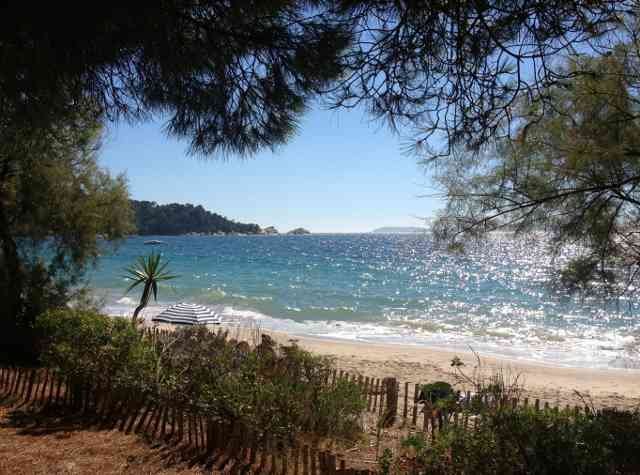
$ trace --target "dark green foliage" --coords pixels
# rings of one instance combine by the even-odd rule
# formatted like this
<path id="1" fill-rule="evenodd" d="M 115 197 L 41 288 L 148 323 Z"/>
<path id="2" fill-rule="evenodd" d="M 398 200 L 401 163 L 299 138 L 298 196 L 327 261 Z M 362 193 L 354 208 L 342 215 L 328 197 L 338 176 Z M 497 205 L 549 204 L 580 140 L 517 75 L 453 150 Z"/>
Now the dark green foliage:
<path id="1" fill-rule="evenodd" d="M 390 475 L 393 462 L 393 453 L 390 448 L 385 448 L 382 455 L 379 460 L 379 465 L 381 469 L 381 475 Z"/>
<path id="2" fill-rule="evenodd" d="M 244 342 L 236 342 L 223 333 L 213 333 L 202 327 L 185 328 L 160 339 L 144 338 L 125 320 L 113 319 L 92 313 L 73 311 L 60 311 L 47 314 L 37 322 L 42 338 L 43 362 L 61 371 L 63 375 L 97 385 L 114 384 L 119 389 L 145 395 L 163 404 L 175 404 L 230 423 L 241 423 L 256 430 L 259 435 L 267 434 L 287 444 L 302 432 L 310 432 L 316 435 L 352 438 L 360 432 L 359 418 L 365 406 L 360 388 L 353 382 L 341 381 L 333 385 L 328 383 L 333 361 L 324 357 L 315 356 L 295 346 L 278 346 L 266 335 L 254 349 Z"/>
<path id="3" fill-rule="evenodd" d="M 305 1 L 232 1 L 207 0 L 198 2 L 165 1 L 154 4 L 138 3 L 105 6 L 99 13 L 70 4 L 36 6 L 29 3 L 3 4 L 0 15 L 0 115 L 39 124 L 45 123 L 83 98 L 88 98 L 106 117 L 136 120 L 157 114 L 169 118 L 165 128 L 169 134 L 187 138 L 193 152 L 208 154 L 215 152 L 251 153 L 260 148 L 282 144 L 292 134 L 310 96 L 340 74 L 338 56 L 348 41 L 348 33 L 337 23 L 312 16 L 313 8 Z"/>
<path id="4" fill-rule="evenodd" d="M 458 142 L 475 148 L 493 136 L 506 134 L 513 117 L 511 107 L 520 94 L 534 95 L 546 85 L 561 82 L 568 76 L 553 60 L 574 51 L 597 50 L 600 55 L 609 51 L 605 33 L 625 28 L 625 20 L 634 26 L 635 18 L 632 1 L 589 1 L 549 2 L 537 0 L 500 0 L 489 2 L 476 2 L 443 0 L 398 2 L 394 0 L 366 1 L 338 1 L 353 19 L 355 40 L 345 59 L 348 66 L 346 78 L 339 82 L 336 93 L 338 104 L 349 105 L 364 102 L 374 116 L 385 118 L 394 126 L 408 125 L 416 133 L 415 147 L 419 152 L 433 153 L 434 139 L 445 138 L 445 154 Z M 553 104 L 543 96 L 544 110 L 553 110 Z"/>
<path id="5" fill-rule="evenodd" d="M 573 412 L 557 411 L 536 411 L 532 408 L 504 408 L 484 411 L 483 417 L 475 421 L 478 426 L 473 430 L 465 430 L 461 427 L 450 426 L 439 433 L 434 442 L 426 442 L 417 436 L 405 441 L 403 445 L 413 447 L 417 453 L 416 464 L 421 473 L 440 475 L 471 473 L 482 475 L 551 474 L 557 473 L 582 475 L 633 474 L 640 470 L 640 441 L 637 435 L 640 430 L 640 412 L 606 410 L 577 415 Z"/>
<path id="6" fill-rule="evenodd" d="M 640 413 L 637 409 L 633 412 L 614 409 L 603 409 L 593 416 L 593 424 L 589 436 L 596 440 L 605 447 L 605 452 L 601 456 L 610 458 L 609 463 L 615 466 L 620 473 L 640 473 L 640 438 L 638 434 L 640 430 Z"/>
<path id="7" fill-rule="evenodd" d="M 420 454 L 428 447 L 428 442 L 423 435 L 419 433 L 415 433 L 408 436 L 402 440 L 402 447 L 409 447 L 413 449 L 416 453 Z"/>
<path id="8" fill-rule="evenodd" d="M 41 350 L 41 359 L 43 363 L 78 382 L 90 382 L 97 385 L 108 383 L 114 387 L 124 389 L 133 387 L 140 391 L 149 391 L 151 383 L 149 376 L 157 366 L 157 357 L 152 346 L 140 338 L 139 332 L 125 319 L 107 318 L 91 311 L 71 310 L 66 309 L 47 312 L 38 318 L 35 330 Z"/>
<path id="9" fill-rule="evenodd" d="M 578 291 L 582 292 L 589 291 L 592 287 L 595 280 L 607 284 L 611 284 L 615 282 L 615 273 L 601 266 L 601 261 L 592 257 L 581 257 L 571 260 L 561 271 L 559 275 L 559 283 L 561 287 L 573 291 Z"/>
<path id="10" fill-rule="evenodd" d="M 114 177 L 98 166 L 96 155 L 100 145 L 102 125 L 95 121 L 91 112 L 79 108 L 74 113 L 60 117 L 52 127 L 33 129 L 0 120 L 0 302 L 0 359 L 33 358 L 32 326 L 37 316 L 46 309 L 64 306 L 77 292 L 84 273 L 108 242 L 124 237 L 132 229 L 126 179 L 122 176 Z"/>
<path id="11" fill-rule="evenodd" d="M 522 90 L 533 95 L 539 86 L 560 81 L 565 77 L 552 60 L 561 55 L 584 49 L 607 53 L 607 39 L 634 21 L 632 1 L 588 0 L 557 2 L 500 0 L 495 2 L 362 0 L 265 0 L 180 2 L 174 1 L 103 6 L 99 14 L 71 5 L 8 2 L 0 11 L 0 115 L 42 124 L 84 99 L 96 104 L 101 114 L 135 120 L 157 114 L 168 117 L 167 132 L 188 139 L 194 152 L 209 154 L 215 152 L 249 153 L 285 142 L 295 130 L 298 117 L 318 91 L 331 95 L 331 105 L 352 107 L 358 104 L 395 125 L 407 124 L 418 133 L 418 147 L 434 132 L 443 132 L 450 146 L 461 139 L 477 145 L 496 132 L 511 118 L 509 106 Z M 536 69 L 536 77 L 526 71 Z"/>
<path id="12" fill-rule="evenodd" d="M 195 232 L 200 233 L 232 233 L 255 234 L 260 233 L 261 229 L 257 224 L 248 224 L 236 222 L 217 214 L 205 210 L 201 205 L 195 206 L 191 204 L 176 204 L 159 205 L 155 202 L 131 200 L 131 203 L 135 213 L 137 232 L 141 235 L 177 235 Z"/>
<path id="13" fill-rule="evenodd" d="M 177 331 L 173 342 L 164 355 L 162 377 L 171 383 L 165 389 L 176 391 L 169 398 L 190 398 L 186 402 L 204 410 L 210 415 L 230 421 L 241 421 L 263 433 L 268 433 L 280 439 L 290 441 L 300 432 L 312 432 L 319 435 L 337 435 L 351 437 L 358 432 L 358 417 L 364 408 L 361 392 L 355 384 L 344 381 L 331 385 L 327 384 L 332 367 L 331 360 L 313 355 L 295 346 L 280 346 L 264 335 L 260 344 L 251 350 L 246 344 L 227 339 L 225 334 L 215 334 L 203 328 L 186 328 Z"/>
<path id="14" fill-rule="evenodd" d="M 455 393 L 452 387 L 448 382 L 438 381 L 433 383 L 423 385 L 420 389 L 418 400 L 420 402 L 428 403 L 432 405 L 436 405 L 439 403 L 445 404 L 454 401 L 455 397 Z"/>

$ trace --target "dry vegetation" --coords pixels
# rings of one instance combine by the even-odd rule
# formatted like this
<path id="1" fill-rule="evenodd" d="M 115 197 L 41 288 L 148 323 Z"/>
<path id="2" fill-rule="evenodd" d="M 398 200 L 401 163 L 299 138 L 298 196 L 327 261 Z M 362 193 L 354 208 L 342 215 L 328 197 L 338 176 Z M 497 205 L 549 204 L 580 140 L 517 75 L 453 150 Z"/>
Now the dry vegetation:
<path id="1" fill-rule="evenodd" d="M 0 474 L 62 474 L 66 475 L 91 473 L 96 474 L 146 474 L 181 475 L 205 473 L 203 465 L 196 465 L 164 447 L 150 445 L 136 435 L 126 435 L 117 431 L 101 431 L 89 428 L 79 420 L 63 419 L 54 416 L 46 417 L 39 415 L 37 419 L 27 412 L 0 407 Z"/>

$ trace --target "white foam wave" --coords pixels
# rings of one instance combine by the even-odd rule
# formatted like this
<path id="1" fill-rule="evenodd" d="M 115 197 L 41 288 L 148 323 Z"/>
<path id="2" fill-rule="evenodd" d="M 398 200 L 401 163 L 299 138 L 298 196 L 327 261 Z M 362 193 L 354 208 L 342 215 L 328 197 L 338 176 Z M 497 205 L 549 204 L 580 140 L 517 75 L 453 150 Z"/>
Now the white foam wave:
<path id="1" fill-rule="evenodd" d="M 311 320 L 299 321 L 271 316 L 252 310 L 242 310 L 226 305 L 218 305 L 216 309 L 221 313 L 224 323 L 253 324 L 268 330 L 285 332 L 295 335 L 363 342 L 426 346 L 454 351 L 467 351 L 471 348 L 483 355 L 571 367 L 614 368 L 640 369 L 640 353 L 634 350 L 640 342 L 639 335 L 622 334 L 614 330 L 600 331 L 589 329 L 580 334 L 571 333 L 565 330 L 554 332 L 531 325 L 517 333 L 508 327 L 496 327 L 483 332 L 463 331 L 454 325 L 443 322 L 431 324 L 424 322 L 423 326 L 396 321 L 380 322 L 351 322 L 327 320 Z M 131 316 L 137 302 L 128 297 L 123 297 L 105 309 L 110 315 Z M 166 308 L 169 304 L 158 304 L 144 308 L 142 318 L 149 319 Z"/>
<path id="2" fill-rule="evenodd" d="M 124 296 L 126 297 L 119 298 L 116 302 L 119 304 L 133 306 L 137 305 L 136 304 L 136 302 L 133 298 Z"/>
<path id="3" fill-rule="evenodd" d="M 551 339 L 511 337 L 507 328 L 496 329 L 496 334 L 480 336 L 469 333 L 456 332 L 454 328 L 443 327 L 439 330 L 431 332 L 420 332 L 412 328 L 378 323 L 359 323 L 339 321 L 298 321 L 276 318 L 255 311 L 241 310 L 228 306 L 223 309 L 224 320 L 231 322 L 251 321 L 262 328 L 299 335 L 363 342 L 426 346 L 455 351 L 467 351 L 471 348 L 483 355 L 562 366 L 575 367 L 640 369 L 640 356 L 623 350 L 635 344 L 636 340 L 633 336 L 622 336 L 613 331 L 601 333 L 599 338 L 580 338 L 576 337 Z"/>

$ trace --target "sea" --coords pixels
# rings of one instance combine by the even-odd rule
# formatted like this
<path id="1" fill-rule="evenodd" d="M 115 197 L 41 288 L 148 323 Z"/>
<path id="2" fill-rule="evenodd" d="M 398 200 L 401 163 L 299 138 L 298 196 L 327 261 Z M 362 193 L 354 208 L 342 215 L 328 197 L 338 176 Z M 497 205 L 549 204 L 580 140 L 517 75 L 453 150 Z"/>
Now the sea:
<path id="1" fill-rule="evenodd" d="M 105 244 L 95 269 L 87 275 L 93 294 L 109 314 L 130 317 L 142 292 L 139 287 L 128 293 L 124 269 L 139 257 L 154 251 L 162 253 L 177 278 L 160 284 L 158 299 L 143 312 L 148 318 L 177 302 L 199 303 L 216 308 L 229 323 L 245 323 L 293 334 L 352 341 L 413 345 L 456 351 L 474 350 L 480 354 L 561 366 L 620 369 L 640 369 L 640 299 L 632 287 L 623 296 L 571 295 L 554 284 L 554 269 L 570 256 L 552 254 L 541 236 L 515 238 L 506 233 L 466 245 L 465 253 L 452 253 L 434 244 L 428 234 L 397 235 L 369 234 L 313 234 L 307 235 L 189 236 L 156 236 L 130 237 L 115 248 Z M 143 244 L 152 238 L 165 243 L 154 247 Z"/>

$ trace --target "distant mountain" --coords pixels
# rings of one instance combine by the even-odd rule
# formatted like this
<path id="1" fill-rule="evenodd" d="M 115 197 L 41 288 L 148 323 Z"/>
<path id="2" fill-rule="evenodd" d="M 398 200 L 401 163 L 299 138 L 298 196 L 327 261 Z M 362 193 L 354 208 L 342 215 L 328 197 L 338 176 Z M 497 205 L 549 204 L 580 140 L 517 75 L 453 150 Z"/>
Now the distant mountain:
<path id="1" fill-rule="evenodd" d="M 427 228 L 417 227 L 382 227 L 376 229 L 372 231 L 372 233 L 385 234 L 419 234 L 427 232 Z"/>
<path id="2" fill-rule="evenodd" d="M 288 232 L 287 234 L 292 235 L 296 235 L 311 234 L 310 231 L 307 230 L 303 228 L 297 228 Z"/>
<path id="3" fill-rule="evenodd" d="M 177 235 L 193 233 L 212 234 L 260 234 L 263 230 L 256 224 L 249 224 L 236 222 L 218 214 L 205 210 L 201 205 L 183 204 L 174 203 L 165 205 L 160 205 L 155 202 L 130 200 L 135 213 L 136 228 L 139 235 Z"/>

